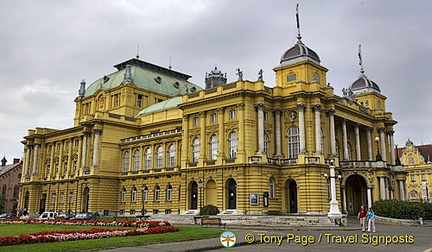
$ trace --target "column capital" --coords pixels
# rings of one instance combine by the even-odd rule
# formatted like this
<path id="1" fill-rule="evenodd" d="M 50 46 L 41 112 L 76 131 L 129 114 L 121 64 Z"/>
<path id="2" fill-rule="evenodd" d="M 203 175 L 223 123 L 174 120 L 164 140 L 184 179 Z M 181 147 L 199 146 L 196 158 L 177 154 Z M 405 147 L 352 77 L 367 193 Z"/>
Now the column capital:
<path id="1" fill-rule="evenodd" d="M 321 104 L 314 104 L 316 105 L 311 105 L 311 109 L 312 107 L 315 111 L 319 111 L 321 108 L 322 107 Z"/>
<path id="2" fill-rule="evenodd" d="M 264 110 L 265 106 L 263 103 L 257 103 L 259 104 L 255 104 L 255 107 L 262 110 L 263 108 Z"/>
<path id="3" fill-rule="evenodd" d="M 327 109 L 325 112 L 330 115 L 330 114 L 334 115 L 335 111 L 335 109 Z"/>
<path id="4" fill-rule="evenodd" d="M 386 131 L 387 134 L 392 136 L 395 132 L 394 130 L 393 130 Z"/>
<path id="5" fill-rule="evenodd" d="M 280 114 L 283 110 L 279 108 L 276 108 L 271 110 L 275 113 L 279 113 Z"/>
<path id="6" fill-rule="evenodd" d="M 85 137 L 89 137 L 91 133 L 92 132 L 87 131 L 83 131 L 84 138 Z"/>
<path id="7" fill-rule="evenodd" d="M 33 147 L 40 147 L 41 145 L 41 143 L 37 142 L 36 141 L 33 145 L 35 146 Z"/>
<path id="8" fill-rule="evenodd" d="M 95 136 L 96 135 L 100 135 L 102 133 L 102 129 L 94 129 Z"/>
<path id="9" fill-rule="evenodd" d="M 377 131 L 381 133 L 382 132 L 386 129 L 383 127 L 377 127 Z"/>
<path id="10" fill-rule="evenodd" d="M 297 104 L 297 107 L 299 111 L 305 111 L 303 110 L 307 107 L 306 106 L 305 104 Z"/>

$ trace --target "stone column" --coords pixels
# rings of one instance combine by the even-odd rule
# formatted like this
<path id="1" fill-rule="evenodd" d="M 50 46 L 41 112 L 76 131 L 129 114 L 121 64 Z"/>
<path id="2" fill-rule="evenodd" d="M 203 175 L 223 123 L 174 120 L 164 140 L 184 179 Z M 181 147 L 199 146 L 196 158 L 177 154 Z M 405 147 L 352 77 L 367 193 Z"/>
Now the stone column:
<path id="1" fill-rule="evenodd" d="M 399 184 L 399 190 L 400 196 L 400 200 L 405 201 L 405 189 L 404 180 L 398 180 Z"/>
<path id="2" fill-rule="evenodd" d="M 27 146 L 26 155 L 25 170 L 25 175 L 28 175 L 30 173 L 29 169 L 30 161 L 31 151 L 32 145 L 28 144 Z"/>
<path id="3" fill-rule="evenodd" d="M 391 162 L 392 165 L 395 165 L 395 154 L 394 145 L 395 147 L 394 142 L 394 131 L 390 131 L 388 132 L 389 136 L 390 147 L 389 150 L 390 150 Z"/>
<path id="4" fill-rule="evenodd" d="M 189 149 L 191 143 L 189 137 L 189 117 L 188 115 L 184 115 L 183 117 L 182 128 L 182 136 L 183 134 L 182 141 L 182 147 L 181 154 L 182 152 L 181 163 L 181 168 L 185 168 L 189 166 L 188 161 L 190 156 Z"/>
<path id="5" fill-rule="evenodd" d="M 204 161 L 206 158 L 206 153 L 208 150 L 207 146 L 208 144 L 208 140 L 207 142 L 205 131 L 206 133 L 206 125 L 205 121 L 206 113 L 204 112 L 200 112 L 199 114 L 199 118 L 200 136 L 200 153 L 199 160 L 200 164 L 197 166 L 202 165 L 204 165 Z"/>
<path id="6" fill-rule="evenodd" d="M 331 150 L 331 154 L 334 158 L 335 157 L 338 155 L 336 148 L 336 140 L 335 129 L 334 114 L 335 110 L 331 109 L 332 110 L 328 110 L 329 119 L 330 127 L 330 138 Z"/>
<path id="7" fill-rule="evenodd" d="M 315 104 L 317 105 L 312 106 L 314 110 L 315 118 L 315 146 L 316 154 L 318 155 L 322 155 L 323 153 L 321 142 L 322 140 L 321 121 L 321 114 L 320 110 L 321 106 L 320 104 Z"/>
<path id="8" fill-rule="evenodd" d="M 222 162 L 222 160 L 225 156 L 225 151 L 224 153 L 225 147 L 225 139 L 224 120 L 224 113 L 225 109 L 224 108 L 220 108 L 219 110 L 218 108 L 218 129 L 219 133 L 218 138 L 218 161 L 221 162 Z"/>
<path id="9" fill-rule="evenodd" d="M 372 206 L 372 191 L 371 193 L 372 188 L 368 187 L 367 190 L 367 198 L 368 208 L 371 208 Z"/>
<path id="10" fill-rule="evenodd" d="M 38 154 L 40 146 L 40 143 L 36 143 L 34 144 L 33 161 L 33 166 L 32 175 L 36 175 L 37 173 Z"/>
<path id="11" fill-rule="evenodd" d="M 282 151 L 281 144 L 282 146 L 281 129 L 281 111 L 280 109 L 276 109 L 274 110 L 275 116 L 275 124 L 276 148 L 276 153 L 275 157 L 282 157 Z"/>
<path id="12" fill-rule="evenodd" d="M 349 160 L 348 146 L 347 133 L 346 123 L 346 119 L 343 119 L 342 122 L 343 139 L 343 151 L 344 155 L 343 160 Z"/>
<path id="13" fill-rule="evenodd" d="M 305 105 L 303 104 L 298 104 L 297 106 L 299 113 L 299 125 L 300 143 L 300 154 L 306 154 L 306 148 L 305 129 L 305 123 L 304 119 Z"/>
<path id="14" fill-rule="evenodd" d="M 263 105 L 265 104 L 259 103 L 261 104 L 256 104 L 255 107 L 257 108 L 258 114 L 258 126 L 257 124 L 258 130 L 258 149 L 257 154 L 263 154 L 264 152 L 264 111 L 263 111 L 265 106 Z"/>
<path id="15" fill-rule="evenodd" d="M 359 124 L 356 123 L 355 126 L 354 131 L 355 129 L 355 135 L 356 151 L 356 160 L 359 161 L 361 160 L 361 152 L 360 139 Z"/>
<path id="16" fill-rule="evenodd" d="M 236 157 L 237 162 L 241 163 L 246 162 L 246 146 L 245 135 L 246 131 L 245 126 L 245 105 L 245 103 L 238 104 L 238 115 L 239 125 L 238 140 L 238 144 L 237 159 Z M 263 128 L 262 134 L 264 134 L 264 129 Z M 263 135 L 262 139 L 264 139 L 264 135 Z"/>
<path id="17" fill-rule="evenodd" d="M 345 211 L 345 213 L 348 213 L 347 205 L 346 194 L 346 189 L 344 185 L 342 188 L 342 195 L 343 211 Z"/>
<path id="18" fill-rule="evenodd" d="M 385 181 L 385 177 L 377 177 L 379 178 L 380 190 L 380 196 L 382 200 L 385 200 L 386 198 L 386 194 Z"/>
<path id="19" fill-rule="evenodd" d="M 387 160 L 386 156 L 387 152 L 386 150 L 385 135 L 384 128 L 380 128 L 379 130 L 381 146 L 381 156 L 383 161 L 386 162 Z"/>
<path id="20" fill-rule="evenodd" d="M 102 131 L 101 129 L 94 129 L 94 139 L 93 156 L 93 164 L 92 166 L 93 168 L 98 166 L 98 162 L 99 138 Z M 130 155 L 133 156 L 133 154 Z"/>
<path id="21" fill-rule="evenodd" d="M 81 158 L 82 162 L 81 167 L 82 169 L 86 167 L 86 165 L 87 159 L 86 161 L 87 153 L 87 145 L 88 137 L 90 136 L 90 132 L 84 131 L 83 134 L 83 139 L 82 156 L 82 160 Z"/>
<path id="22" fill-rule="evenodd" d="M 368 155 L 368 159 L 369 161 L 373 161 L 372 150 L 372 144 L 371 133 L 371 129 L 370 127 L 366 127 L 366 133 L 367 143 Z"/>

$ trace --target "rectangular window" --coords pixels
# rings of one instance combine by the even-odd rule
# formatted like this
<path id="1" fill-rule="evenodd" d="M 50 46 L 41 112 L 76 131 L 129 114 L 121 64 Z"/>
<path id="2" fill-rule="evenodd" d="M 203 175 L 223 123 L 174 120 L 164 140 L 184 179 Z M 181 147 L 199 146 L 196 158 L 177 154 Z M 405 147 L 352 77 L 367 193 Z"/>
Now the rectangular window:
<path id="1" fill-rule="evenodd" d="M 112 106 L 114 107 L 119 106 L 119 94 L 116 94 L 112 96 Z"/>
<path id="2" fill-rule="evenodd" d="M 156 189 L 155 192 L 155 201 L 160 201 L 160 189 Z"/>
<path id="3" fill-rule="evenodd" d="M 216 123 L 217 120 L 216 113 L 212 113 L 211 115 L 210 113 L 210 122 L 212 123 Z"/>
<path id="4" fill-rule="evenodd" d="M 268 112 L 263 112 L 264 121 L 268 121 Z"/>
<path id="5" fill-rule="evenodd" d="M 64 195 L 62 192 L 60 195 L 60 203 L 63 204 L 64 202 Z"/>
<path id="6" fill-rule="evenodd" d="M 148 199 L 148 191 L 149 190 L 145 189 L 142 191 L 143 195 L 143 200 L 145 203 Z"/>
<path id="7" fill-rule="evenodd" d="M 421 179 L 422 181 L 426 181 L 427 179 L 426 174 L 421 174 Z"/>
<path id="8" fill-rule="evenodd" d="M 53 205 L 56 203 L 56 193 L 53 193 L 52 195 L 51 202 Z"/>
<path id="9" fill-rule="evenodd" d="M 416 175 L 410 175 L 411 182 L 415 182 L 416 181 L 415 176 Z"/>
<path id="10" fill-rule="evenodd" d="M 137 96 L 137 107 L 142 107 L 142 101 L 143 95 L 139 94 Z"/>
<path id="11" fill-rule="evenodd" d="M 77 162 L 75 159 L 73 162 L 73 170 L 76 171 L 77 169 Z"/>
<path id="12" fill-rule="evenodd" d="M 296 80 L 296 74 L 291 74 L 287 76 L 287 82 L 293 81 Z"/>
<path id="13" fill-rule="evenodd" d="M 69 194 L 69 204 L 72 204 L 73 202 L 73 194 L 71 191 Z"/>
<path id="14" fill-rule="evenodd" d="M 167 191 L 167 201 L 172 201 L 172 188 L 168 188 Z"/>
<path id="15" fill-rule="evenodd" d="M 236 118 L 236 110 L 229 110 L 229 119 L 232 120 Z"/>
<path id="16" fill-rule="evenodd" d="M 317 74 L 314 75 L 314 80 L 318 82 L 320 82 L 320 76 Z"/>
<path id="17" fill-rule="evenodd" d="M 77 138 L 75 141 L 75 147 L 78 147 L 79 145 L 79 140 Z"/>
<path id="18" fill-rule="evenodd" d="M 193 126 L 199 126 L 199 118 L 198 117 L 194 117 L 193 120 Z"/>
<path id="19" fill-rule="evenodd" d="M 132 190 L 131 200 L 132 202 L 136 202 L 136 190 Z"/>

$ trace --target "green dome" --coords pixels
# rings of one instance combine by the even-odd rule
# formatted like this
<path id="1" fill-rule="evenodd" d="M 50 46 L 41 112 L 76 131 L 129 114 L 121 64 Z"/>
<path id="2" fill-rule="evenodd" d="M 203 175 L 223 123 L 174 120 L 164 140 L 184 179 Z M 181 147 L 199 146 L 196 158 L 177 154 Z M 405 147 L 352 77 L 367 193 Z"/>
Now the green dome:
<path id="1" fill-rule="evenodd" d="M 177 107 L 177 105 L 181 103 L 182 101 L 182 97 L 180 96 L 178 96 L 152 105 L 140 111 L 136 116 L 138 116 L 155 112 Z"/>
<path id="2" fill-rule="evenodd" d="M 126 66 L 131 65 L 131 76 L 132 74 L 131 82 L 136 86 L 143 89 L 149 90 L 168 95 L 173 96 L 180 94 L 202 90 L 202 88 L 187 81 L 190 76 L 146 62 L 136 59 L 132 59 L 114 66 L 118 69 L 118 71 L 100 78 L 91 84 L 86 90 L 84 94 L 84 98 L 90 96 L 96 93 L 97 90 L 101 88 L 107 90 L 118 87 L 125 79 Z"/>

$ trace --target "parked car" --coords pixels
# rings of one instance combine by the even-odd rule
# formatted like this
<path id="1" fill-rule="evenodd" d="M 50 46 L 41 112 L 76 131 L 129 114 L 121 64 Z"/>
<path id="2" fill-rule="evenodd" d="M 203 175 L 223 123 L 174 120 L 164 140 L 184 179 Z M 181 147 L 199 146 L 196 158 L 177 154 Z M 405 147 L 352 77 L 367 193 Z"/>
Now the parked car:
<path id="1" fill-rule="evenodd" d="M 59 215 L 55 212 L 43 212 L 39 217 L 39 219 L 43 220 L 50 219 L 54 219 Z"/>
<path id="2" fill-rule="evenodd" d="M 12 215 L 13 214 L 8 213 L 4 213 L 0 215 L 0 219 L 11 219 Z"/>
<path id="3" fill-rule="evenodd" d="M 57 217 L 64 219 L 70 219 L 72 216 L 73 215 L 65 214 L 61 214 Z"/>
<path id="4" fill-rule="evenodd" d="M 71 218 L 71 220 L 92 220 L 93 218 L 93 214 L 88 212 L 89 213 L 80 213 L 75 216 L 76 217 Z"/>

